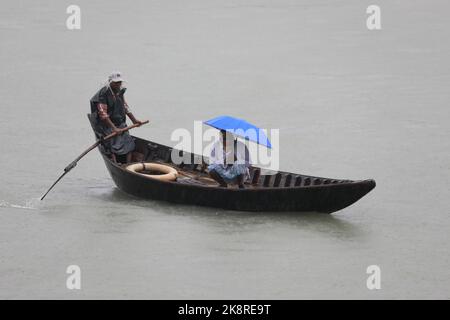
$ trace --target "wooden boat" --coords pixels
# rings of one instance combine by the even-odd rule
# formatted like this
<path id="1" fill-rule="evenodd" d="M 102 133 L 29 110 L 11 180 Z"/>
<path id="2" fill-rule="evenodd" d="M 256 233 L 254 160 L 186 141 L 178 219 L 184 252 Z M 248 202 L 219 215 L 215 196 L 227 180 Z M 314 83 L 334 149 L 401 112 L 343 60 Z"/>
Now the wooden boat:
<path id="1" fill-rule="evenodd" d="M 144 162 L 160 163 L 175 168 L 179 174 L 175 181 L 163 181 L 146 177 L 140 174 L 127 170 L 126 166 L 113 162 L 100 145 L 99 149 L 108 170 L 117 187 L 128 194 L 143 198 L 167 201 L 177 203 L 221 208 L 230 210 L 249 211 L 286 211 L 331 213 L 342 209 L 356 202 L 374 188 L 376 184 L 374 180 L 346 180 L 318 177 L 288 172 L 279 171 L 268 174 L 261 174 L 260 168 L 250 167 L 250 179 L 243 190 L 233 186 L 226 188 L 221 187 L 206 173 L 206 157 L 179 150 L 174 151 L 192 160 L 189 162 L 202 164 L 184 164 L 176 165 L 170 160 L 174 148 L 136 137 L 136 152 L 142 156 Z"/>

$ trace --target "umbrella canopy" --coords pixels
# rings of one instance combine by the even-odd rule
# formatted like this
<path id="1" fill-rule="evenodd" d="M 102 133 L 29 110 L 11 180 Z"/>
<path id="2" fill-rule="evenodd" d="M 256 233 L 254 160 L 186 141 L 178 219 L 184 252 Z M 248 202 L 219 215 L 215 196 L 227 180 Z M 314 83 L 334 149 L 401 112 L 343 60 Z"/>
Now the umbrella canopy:
<path id="1" fill-rule="evenodd" d="M 204 124 L 208 125 L 220 130 L 224 130 L 231 133 L 235 135 L 255 142 L 259 144 L 267 147 L 272 148 L 271 144 L 263 130 L 248 122 L 242 119 L 236 118 L 229 116 L 220 116 L 204 122 Z"/>

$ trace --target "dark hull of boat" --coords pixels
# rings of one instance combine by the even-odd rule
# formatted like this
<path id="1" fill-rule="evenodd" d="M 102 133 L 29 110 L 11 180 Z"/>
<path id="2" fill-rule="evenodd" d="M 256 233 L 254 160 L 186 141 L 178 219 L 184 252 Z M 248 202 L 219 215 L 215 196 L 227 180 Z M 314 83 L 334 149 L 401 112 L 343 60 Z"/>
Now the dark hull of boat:
<path id="1" fill-rule="evenodd" d="M 243 189 L 208 186 L 175 182 L 162 181 L 144 177 L 138 174 L 129 171 L 111 161 L 106 155 L 102 154 L 106 166 L 113 180 L 119 189 L 129 194 L 142 198 L 160 200 L 176 203 L 213 207 L 231 210 L 248 211 L 283 211 L 331 213 L 342 209 L 356 202 L 375 187 L 375 180 L 354 181 L 346 180 L 338 180 L 308 176 L 285 172 L 278 173 L 279 178 L 277 182 L 277 175 L 261 176 L 262 182 L 256 187 Z M 137 138 L 137 149 L 147 148 L 148 145 L 153 146 L 153 155 L 146 150 L 141 152 L 146 153 L 146 161 L 161 160 L 170 163 L 167 156 L 172 148 Z M 296 181 L 303 181 L 298 186 Z M 309 181 L 308 185 L 304 184 Z"/>

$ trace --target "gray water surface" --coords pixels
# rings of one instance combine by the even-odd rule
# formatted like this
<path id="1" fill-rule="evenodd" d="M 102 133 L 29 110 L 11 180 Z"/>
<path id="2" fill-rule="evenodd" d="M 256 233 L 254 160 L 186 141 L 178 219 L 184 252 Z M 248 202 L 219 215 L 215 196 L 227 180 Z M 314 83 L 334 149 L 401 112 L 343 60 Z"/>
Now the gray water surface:
<path id="1" fill-rule="evenodd" d="M 382 13 L 382 30 L 369 32 L 366 27 L 366 8 L 373 2 L 309 0 L 254 1 L 83 1 L 77 2 L 82 12 L 82 30 L 66 30 L 66 1 L 7 1 L 0 10 L 0 111 L 0 165 L 0 299 L 34 298 L 195 299 L 315 299 L 450 298 L 449 243 L 450 128 L 449 122 L 450 38 L 449 4 L 447 0 L 377 1 Z M 332 215 L 288 213 L 246 213 L 141 200 L 120 192 L 111 180 L 97 151 L 90 152 L 41 203 L 38 199 L 69 163 L 94 141 L 86 116 L 89 100 L 111 71 L 119 69 L 128 80 L 127 98 L 136 116 L 152 123 L 134 131 L 136 135 L 173 146 L 170 136 L 175 128 L 193 129 L 193 122 L 227 114 L 247 119 L 264 128 L 280 128 L 280 158 L 282 170 L 342 179 L 375 179 L 378 187 L 354 205 Z M 82 290 L 66 289 L 66 267 L 74 264 L 81 267 Z M 366 267 L 377 264 L 381 269 L 381 290 L 366 289 Z"/>

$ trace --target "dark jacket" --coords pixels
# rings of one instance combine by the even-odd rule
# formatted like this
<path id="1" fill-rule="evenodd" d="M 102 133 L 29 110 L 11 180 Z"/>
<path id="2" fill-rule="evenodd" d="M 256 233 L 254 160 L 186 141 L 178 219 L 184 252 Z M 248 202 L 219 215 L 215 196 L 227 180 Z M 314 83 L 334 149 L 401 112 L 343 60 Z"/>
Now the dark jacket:
<path id="1" fill-rule="evenodd" d="M 120 126 L 121 124 L 125 123 L 126 119 L 126 115 L 129 111 L 124 99 L 124 95 L 126 88 L 121 89 L 117 94 L 113 93 L 109 86 L 105 86 L 98 91 L 90 100 L 91 113 L 96 114 L 97 124 L 100 124 L 101 119 L 101 115 L 98 108 L 98 104 L 103 104 L 107 106 L 107 115 L 116 126 Z"/>

